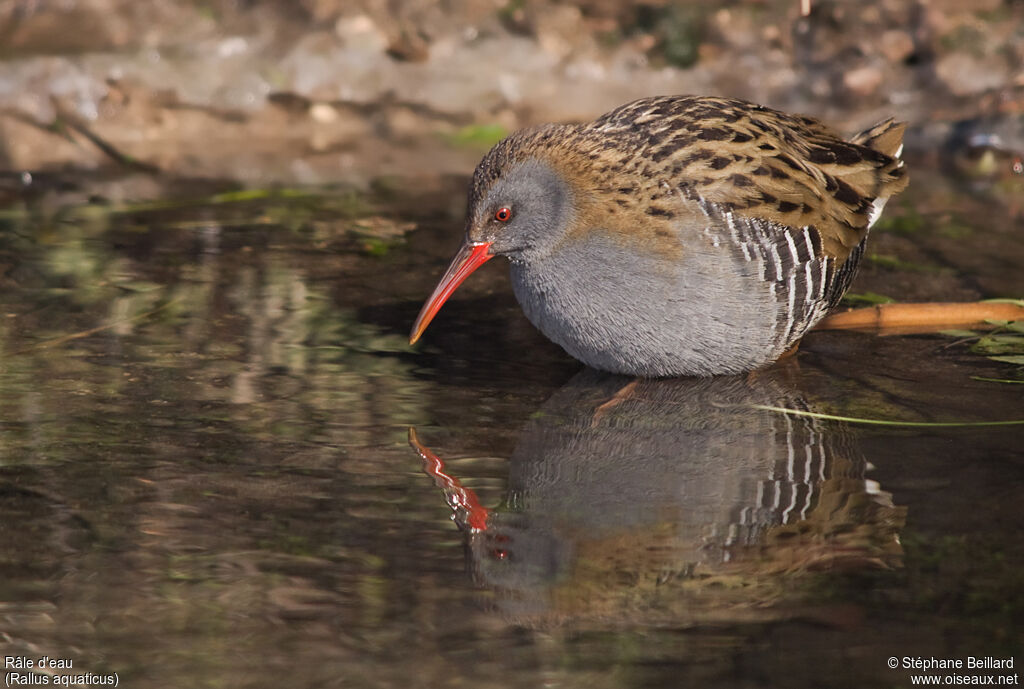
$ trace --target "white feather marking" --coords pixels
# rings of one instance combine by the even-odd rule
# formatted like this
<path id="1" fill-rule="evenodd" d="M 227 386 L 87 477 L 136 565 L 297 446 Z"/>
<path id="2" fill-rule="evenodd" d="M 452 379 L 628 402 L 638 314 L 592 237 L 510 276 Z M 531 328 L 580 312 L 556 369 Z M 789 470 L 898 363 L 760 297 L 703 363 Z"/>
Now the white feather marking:
<path id="1" fill-rule="evenodd" d="M 811 442 L 808 442 L 805 446 L 806 461 L 805 464 L 805 480 L 808 487 L 808 492 L 804 507 L 800 514 L 802 519 L 806 519 L 806 514 L 812 504 L 812 500 L 815 493 L 814 486 L 815 485 L 811 478 L 811 474 L 813 462 L 813 458 L 811 446 Z"/>
<path id="2" fill-rule="evenodd" d="M 793 261 L 794 268 L 799 265 L 800 260 L 795 243 L 792 236 L 792 233 L 788 231 L 784 231 L 785 236 L 790 250 Z"/>
<path id="3" fill-rule="evenodd" d="M 781 515 L 781 522 L 784 524 L 789 522 L 790 515 L 796 507 L 799 492 L 796 484 L 791 484 L 792 497 L 789 504 Z"/>
<path id="4" fill-rule="evenodd" d="M 819 297 L 817 289 L 814 284 L 812 265 L 813 261 L 805 263 L 806 296 L 808 305 L 814 305 L 817 301 Z M 812 314 L 817 309 L 812 306 L 810 310 Z"/>
<path id="5" fill-rule="evenodd" d="M 809 226 L 805 226 L 802 228 L 802 233 L 807 251 L 808 255 L 812 260 L 815 258 L 815 254 L 813 242 L 809 230 Z"/>
<path id="6" fill-rule="evenodd" d="M 739 246 L 744 256 L 746 262 L 750 262 L 753 259 L 746 241 L 740 238 L 736 223 L 733 214 L 727 211 L 724 215 L 729 228 L 732 240 L 735 245 Z"/>
<path id="7" fill-rule="evenodd" d="M 871 205 L 871 209 L 869 213 L 869 221 L 867 227 L 869 230 L 877 222 L 888 200 L 888 197 L 881 197 L 874 200 Z"/>
<path id="8" fill-rule="evenodd" d="M 787 479 L 791 482 L 796 481 L 795 472 L 795 451 L 793 439 L 794 435 L 793 430 L 793 422 L 787 418 L 787 429 L 786 433 L 787 453 Z"/>
<path id="9" fill-rule="evenodd" d="M 796 281 L 796 271 L 790 273 L 789 282 L 789 291 L 787 319 L 787 324 L 785 332 L 787 343 L 791 336 L 795 323 L 795 303 Z"/>
<path id="10" fill-rule="evenodd" d="M 751 509 L 750 506 L 746 506 L 741 509 L 739 516 L 739 520 L 740 525 L 746 525 L 750 518 L 750 513 Z"/>
<path id="11" fill-rule="evenodd" d="M 769 243 L 769 247 L 775 261 L 776 275 L 776 280 L 780 282 L 783 278 L 781 259 L 777 246 L 773 243 Z"/>

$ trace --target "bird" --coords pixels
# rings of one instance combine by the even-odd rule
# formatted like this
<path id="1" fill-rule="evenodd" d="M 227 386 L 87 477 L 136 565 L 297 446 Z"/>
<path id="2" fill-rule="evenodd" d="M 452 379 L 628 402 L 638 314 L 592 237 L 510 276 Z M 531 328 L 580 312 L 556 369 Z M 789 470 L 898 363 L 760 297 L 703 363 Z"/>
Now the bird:
<path id="1" fill-rule="evenodd" d="M 409 339 L 414 344 L 451 294 L 471 273 L 496 255 L 509 258 L 513 291 L 529 322 L 573 357 L 594 369 L 645 378 L 741 374 L 768 366 L 794 348 L 804 334 L 841 301 L 863 255 L 867 235 L 890 197 L 903 190 L 909 180 L 901 156 L 905 123 L 887 119 L 846 140 L 816 119 L 733 98 L 690 96 L 653 96 L 627 103 L 585 124 L 544 124 L 513 133 L 495 145 L 477 165 L 469 186 L 465 231 L 461 246 L 417 317 Z"/>

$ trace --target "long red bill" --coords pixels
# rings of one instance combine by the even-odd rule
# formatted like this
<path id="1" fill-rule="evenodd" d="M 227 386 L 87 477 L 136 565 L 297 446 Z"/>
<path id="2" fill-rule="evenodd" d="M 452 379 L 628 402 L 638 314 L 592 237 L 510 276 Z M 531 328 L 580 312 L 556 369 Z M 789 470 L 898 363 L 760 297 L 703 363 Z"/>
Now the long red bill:
<path id="1" fill-rule="evenodd" d="M 494 254 L 489 253 L 491 245 L 489 242 L 475 243 L 464 241 L 458 252 L 452 260 L 448 268 L 435 289 L 423 306 L 413 326 L 410 336 L 410 344 L 414 344 L 418 340 L 429 324 L 445 302 L 461 283 L 473 272 L 487 261 L 492 258 Z"/>
<path id="2" fill-rule="evenodd" d="M 463 486 L 459 479 L 447 473 L 444 461 L 420 442 L 414 428 L 410 427 L 408 431 L 408 439 L 410 444 L 422 459 L 424 472 L 434 480 L 435 484 L 443 490 L 447 500 L 454 513 L 454 519 L 460 528 L 476 532 L 486 530 L 490 511 L 482 505 L 474 491 Z"/>

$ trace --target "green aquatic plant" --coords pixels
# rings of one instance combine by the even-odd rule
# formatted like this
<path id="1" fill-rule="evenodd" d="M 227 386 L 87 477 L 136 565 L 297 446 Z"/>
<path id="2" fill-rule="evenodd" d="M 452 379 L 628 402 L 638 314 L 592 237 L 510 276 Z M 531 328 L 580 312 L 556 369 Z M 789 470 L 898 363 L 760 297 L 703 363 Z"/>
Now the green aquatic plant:
<path id="1" fill-rule="evenodd" d="M 944 330 L 941 334 L 958 339 L 951 343 L 946 347 L 970 343 L 969 351 L 987 358 L 992 361 L 1024 366 L 1024 321 L 994 320 L 985 321 L 995 329 L 985 332 L 963 329 Z M 1005 299 L 989 300 L 989 301 L 1015 304 L 1024 307 L 1024 300 Z M 978 380 L 988 380 L 992 382 L 1024 382 L 1013 379 L 993 379 L 977 377 Z M 1024 374 L 1024 369 L 1019 369 L 1018 374 Z"/>
<path id="2" fill-rule="evenodd" d="M 488 149 L 510 134 L 509 130 L 505 127 L 496 123 L 476 124 L 467 125 L 444 137 L 452 145 L 460 147 L 479 149 Z"/>

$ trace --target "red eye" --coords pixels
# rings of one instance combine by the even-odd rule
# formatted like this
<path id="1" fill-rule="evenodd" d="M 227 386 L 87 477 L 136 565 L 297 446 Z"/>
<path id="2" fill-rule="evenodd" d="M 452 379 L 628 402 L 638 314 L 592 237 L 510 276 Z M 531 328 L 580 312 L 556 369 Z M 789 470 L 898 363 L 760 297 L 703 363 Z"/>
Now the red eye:
<path id="1" fill-rule="evenodd" d="M 511 209 L 507 207 L 501 207 L 495 212 L 494 218 L 500 222 L 506 222 L 511 219 L 512 215 Z"/>

